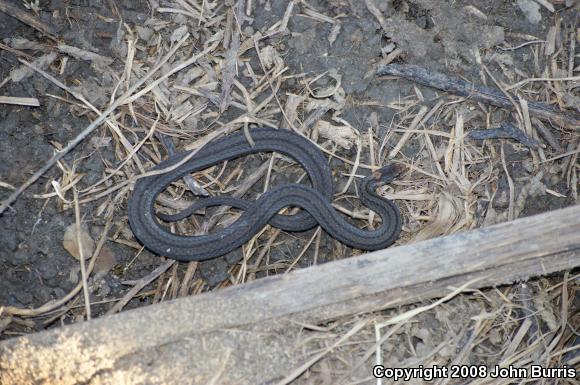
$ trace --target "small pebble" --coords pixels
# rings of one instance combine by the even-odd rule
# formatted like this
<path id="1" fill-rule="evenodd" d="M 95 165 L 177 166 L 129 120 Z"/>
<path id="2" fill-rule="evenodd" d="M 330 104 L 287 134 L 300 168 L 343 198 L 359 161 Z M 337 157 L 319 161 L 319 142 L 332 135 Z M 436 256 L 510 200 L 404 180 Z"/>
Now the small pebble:
<path id="1" fill-rule="evenodd" d="M 30 263 L 30 250 L 27 248 L 23 248 L 18 250 L 14 253 L 10 259 L 13 265 L 18 265 Z"/>
<path id="2" fill-rule="evenodd" d="M 11 251 L 15 251 L 18 247 L 18 243 L 17 238 L 15 233 L 11 231 L 5 231 L 3 235 L 3 246 L 7 249 Z"/>
<path id="3" fill-rule="evenodd" d="M 42 279 L 49 280 L 56 277 L 58 273 L 58 271 L 56 267 L 50 260 L 46 260 L 38 264 L 38 270 L 41 275 Z"/>

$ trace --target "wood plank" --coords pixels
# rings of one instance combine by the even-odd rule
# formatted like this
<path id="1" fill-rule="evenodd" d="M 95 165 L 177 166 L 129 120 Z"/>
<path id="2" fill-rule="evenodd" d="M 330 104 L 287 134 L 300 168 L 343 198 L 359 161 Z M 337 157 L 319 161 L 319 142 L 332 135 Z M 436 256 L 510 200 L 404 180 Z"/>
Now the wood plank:
<path id="1" fill-rule="evenodd" d="M 280 349 L 267 350 L 264 333 L 233 332 L 237 330 L 283 330 L 297 320 L 315 323 L 350 314 L 373 311 L 448 294 L 450 286 L 457 287 L 477 278 L 472 288 L 488 287 L 580 266 L 580 205 L 572 207 L 477 230 L 366 254 L 361 256 L 297 271 L 290 274 L 262 279 L 246 284 L 197 296 L 180 299 L 82 323 L 5 341 L 0 344 L 0 383 L 7 385 L 27 383 L 83 384 L 87 383 L 112 384 L 122 376 L 126 384 L 154 382 L 171 384 L 208 383 L 222 361 L 224 350 L 216 348 L 221 343 L 230 347 L 226 369 L 232 382 L 257 384 L 279 377 L 293 360 L 289 356 L 283 365 L 280 361 Z M 273 360 L 271 368 L 267 373 L 253 371 L 256 360 Z M 265 351 L 252 355 L 247 352 L 253 347 Z M 277 341 L 274 333 L 270 341 Z"/>

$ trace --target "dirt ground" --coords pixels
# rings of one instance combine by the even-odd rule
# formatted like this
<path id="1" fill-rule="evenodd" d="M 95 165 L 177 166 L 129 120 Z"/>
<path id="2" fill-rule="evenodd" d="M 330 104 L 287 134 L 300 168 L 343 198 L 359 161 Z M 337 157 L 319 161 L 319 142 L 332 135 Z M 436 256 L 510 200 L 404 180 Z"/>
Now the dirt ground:
<path id="1" fill-rule="evenodd" d="M 124 310 L 235 284 L 362 253 L 342 245 L 318 229 L 290 235 L 268 227 L 248 245 L 221 258 L 201 263 L 170 263 L 144 249 L 133 236 L 127 222 L 127 201 L 131 185 L 124 183 L 169 154 L 162 140 L 172 140 L 178 150 L 191 149 L 213 134 L 264 124 L 287 127 L 289 121 L 335 156 L 329 158 L 338 191 L 335 202 L 359 226 L 369 225 L 369 214 L 356 199 L 357 191 L 349 176 L 369 175 L 371 168 L 394 160 L 410 166 L 403 178 L 380 192 L 398 204 L 405 220 L 400 245 L 578 204 L 580 134 L 574 130 L 544 123 L 548 137 L 513 113 L 452 96 L 400 79 L 375 77 L 376 65 L 394 62 L 414 64 L 489 86 L 501 86 L 530 101 L 541 101 L 578 114 L 580 110 L 578 87 L 580 36 L 578 7 L 572 1 L 518 1 L 353 0 L 301 1 L 255 0 L 237 10 L 235 1 L 106 0 L 100 1 L 15 1 L 19 8 L 53 27 L 57 41 L 0 12 L 0 78 L 2 95 L 39 98 L 39 108 L 0 104 L 0 200 L 4 199 L 98 116 L 84 102 L 36 72 L 16 80 L 21 60 L 45 59 L 39 66 L 102 111 L 173 47 L 180 47 L 159 70 L 164 75 L 193 54 L 207 48 L 210 54 L 152 87 L 152 91 L 117 110 L 112 125 L 102 125 L 34 184 L 0 218 L 0 340 L 86 319 L 82 290 L 55 308 L 49 303 L 66 297 L 82 281 L 79 263 L 63 245 L 64 231 L 75 223 L 73 188 L 78 190 L 83 230 L 98 249 L 99 239 L 107 234 L 87 281 L 93 318 L 120 309 L 113 307 L 125 298 Z M 495 363 L 527 345 L 508 347 L 525 318 L 534 315 L 529 340 L 552 333 L 565 316 L 569 327 L 545 364 L 579 363 L 573 348 L 580 323 L 577 270 L 511 287 L 460 296 L 406 324 L 381 346 L 386 364 L 454 361 L 461 347 L 477 344 L 477 349 L 462 352 L 469 363 Z M 247 189 L 250 200 L 270 186 L 301 180 L 302 170 L 281 157 L 253 156 L 195 176 L 213 194 L 228 194 L 241 187 L 247 177 L 262 167 L 262 178 Z M 369 383 L 367 364 L 356 366 L 374 344 L 375 329 L 369 328 L 311 368 L 297 383 Z M 461 135 L 472 130 L 495 127 L 509 120 L 541 143 L 535 150 L 511 139 L 475 141 Z M 352 319 L 325 326 L 333 333 L 312 332 L 298 348 L 307 358 L 351 327 Z M 234 210 L 225 216 L 210 211 L 223 227 L 237 214 Z M 182 183 L 168 193 L 194 199 Z M 372 315 L 377 320 L 386 319 L 406 308 Z M 541 78 L 574 78 L 569 81 L 522 81 Z M 408 128 L 426 130 L 427 135 L 413 133 L 403 141 Z M 196 231 L 191 223 L 183 221 L 178 227 L 187 232 Z M 561 310 L 564 290 L 570 302 L 565 315 Z M 238 44 L 238 62 L 227 57 Z M 473 320 L 490 313 L 483 326 Z M 134 285 L 143 285 L 137 294 L 127 294 Z M 140 147 L 153 125 L 157 131 Z M 530 355 L 546 353 L 537 347 Z"/>

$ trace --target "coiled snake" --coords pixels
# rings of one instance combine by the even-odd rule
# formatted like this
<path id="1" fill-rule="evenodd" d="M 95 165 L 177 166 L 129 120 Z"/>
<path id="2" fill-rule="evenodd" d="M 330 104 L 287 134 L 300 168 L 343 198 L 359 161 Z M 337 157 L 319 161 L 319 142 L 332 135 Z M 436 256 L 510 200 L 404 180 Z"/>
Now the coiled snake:
<path id="1" fill-rule="evenodd" d="M 382 184 L 390 182 L 400 173 L 401 167 L 393 164 L 382 168 L 360 182 L 359 196 L 362 203 L 377 214 L 383 220 L 379 228 L 370 231 L 362 230 L 346 221 L 332 206 L 333 186 L 331 172 L 326 160 L 319 149 L 305 137 L 287 130 L 261 129 L 248 130 L 255 146 L 250 145 L 243 133 L 239 132 L 210 142 L 183 164 L 171 171 L 158 175 L 143 177 L 137 181 L 129 201 L 128 213 L 130 225 L 136 237 L 149 249 L 157 254 L 181 261 L 201 261 L 224 255 L 244 244 L 268 223 L 285 231 L 305 231 L 319 224 L 334 238 L 353 248 L 372 250 L 386 248 L 398 238 L 401 230 L 401 218 L 398 208 L 390 201 L 377 195 L 376 188 Z M 201 199 L 182 212 L 172 215 L 156 214 L 154 204 L 157 196 L 173 182 L 193 172 L 205 169 L 224 161 L 259 152 L 276 152 L 292 158 L 304 168 L 312 185 L 290 184 L 277 187 L 265 192 L 255 202 L 229 197 L 213 197 Z M 172 233 L 159 220 L 176 221 L 191 215 L 200 208 L 220 205 L 232 206 L 243 210 L 241 216 L 230 226 L 205 235 L 185 236 Z M 181 161 L 191 153 L 181 151 L 155 166 L 153 170 L 165 169 Z M 279 210 L 287 207 L 298 207 L 303 209 L 293 215 L 278 215 Z"/>

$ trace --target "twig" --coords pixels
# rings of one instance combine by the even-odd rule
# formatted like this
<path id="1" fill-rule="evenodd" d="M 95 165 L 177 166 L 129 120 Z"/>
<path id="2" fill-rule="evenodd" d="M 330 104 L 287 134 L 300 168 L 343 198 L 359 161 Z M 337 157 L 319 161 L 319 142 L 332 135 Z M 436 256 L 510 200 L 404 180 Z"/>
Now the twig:
<path id="1" fill-rule="evenodd" d="M 28 60 L 34 60 L 34 57 L 25 53 L 25 52 L 19 50 L 11 47 L 2 43 L 0 43 L 0 49 L 10 52 L 16 56 L 18 56 L 26 58 Z"/>
<path id="2" fill-rule="evenodd" d="M 17 19 L 22 22 L 37 30 L 53 40 L 57 40 L 55 33 L 54 28 L 44 23 L 26 12 L 11 4 L 4 0 L 0 0 L 0 11 L 5 13 L 10 16 Z"/>
<path id="3" fill-rule="evenodd" d="M 83 290 L 84 300 L 85 304 L 85 308 L 87 320 L 91 320 L 91 314 L 90 299 L 87 280 L 87 270 L 85 264 L 85 259 L 81 236 L 81 223 L 79 203 L 77 190 L 73 187 L 74 204 L 76 227 L 76 240 L 79 252 L 80 267 L 81 275 L 81 279 Z"/>
<path id="4" fill-rule="evenodd" d="M 510 123 L 502 122 L 499 128 L 473 130 L 469 132 L 469 137 L 476 140 L 507 138 L 516 140 L 526 146 L 533 149 L 537 149 L 540 147 L 538 141 L 526 134 L 526 133 Z"/>
<path id="5" fill-rule="evenodd" d="M 515 193 L 515 189 L 513 181 L 508 171 L 505 156 L 504 147 L 502 143 L 501 148 L 501 158 L 504 171 L 505 172 L 509 187 L 509 198 L 508 217 L 508 221 L 512 221 L 514 218 L 514 209 Z"/>
<path id="6" fill-rule="evenodd" d="M 575 47 L 576 37 L 576 33 L 573 29 L 570 33 L 570 46 L 569 50 L 568 69 L 568 76 L 571 77 L 573 76 L 574 68 Z M 580 76 L 578 76 L 576 80 L 580 80 Z"/>
<path id="7" fill-rule="evenodd" d="M 143 288 L 154 280 L 172 266 L 176 261 L 168 259 L 163 264 L 159 266 L 154 270 L 146 276 L 138 280 L 135 284 L 123 297 L 117 304 L 107 311 L 106 315 L 110 315 L 115 313 L 119 311 Z"/>
<path id="8" fill-rule="evenodd" d="M 543 163 L 550 162 L 556 160 L 573 155 L 580 153 L 580 148 L 578 149 L 569 151 L 565 153 L 549 158 L 542 162 Z"/>
<path id="9" fill-rule="evenodd" d="M 512 85 L 506 87 L 505 90 L 509 90 L 513 89 L 518 88 L 526 84 L 533 82 L 539 82 L 568 81 L 580 81 L 580 76 L 569 76 L 567 77 L 553 78 L 549 77 L 533 78 L 525 79 Z"/>
<path id="10" fill-rule="evenodd" d="M 475 101 L 513 110 L 516 108 L 508 97 L 499 90 L 472 83 L 458 78 L 435 72 L 419 66 L 406 64 L 391 64 L 381 67 L 377 71 L 377 75 L 382 76 L 389 75 L 402 77 L 420 84 L 435 88 L 461 96 L 470 98 Z M 528 102 L 529 111 L 531 115 L 534 115 L 543 120 L 555 123 L 563 127 L 574 130 L 580 130 L 580 117 L 577 113 L 561 111 L 548 104 L 537 102 Z"/>
<path id="11" fill-rule="evenodd" d="M 181 284 L 179 291 L 179 296 L 184 297 L 188 295 L 190 286 L 190 283 L 193 277 L 198 265 L 198 261 L 192 261 L 188 263 L 188 264 L 186 272 Z"/>
<path id="12" fill-rule="evenodd" d="M 0 104 L 8 104 L 26 106 L 36 107 L 40 106 L 39 100 L 36 98 L 19 97 L 5 96 L 0 96 Z"/>
<path id="13" fill-rule="evenodd" d="M 311 244 L 318 238 L 321 233 L 321 228 L 322 227 L 318 226 L 315 231 L 313 235 L 302 249 L 300 253 L 298 255 L 288 267 L 285 272 L 285 274 L 289 273 L 300 260 L 302 257 L 310 247 Z"/>
<path id="14" fill-rule="evenodd" d="M 542 44 L 547 42 L 544 40 L 535 40 L 531 41 L 525 42 L 516 46 L 510 47 L 502 47 L 498 46 L 497 48 L 502 51 L 514 51 L 529 45 L 536 44 Z"/>
<path id="15" fill-rule="evenodd" d="M 562 150 L 560 145 L 549 129 L 545 127 L 543 123 L 536 118 L 532 118 L 532 123 L 541 137 L 553 148 L 558 151 Z"/>

